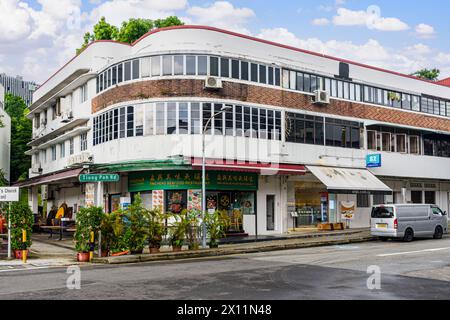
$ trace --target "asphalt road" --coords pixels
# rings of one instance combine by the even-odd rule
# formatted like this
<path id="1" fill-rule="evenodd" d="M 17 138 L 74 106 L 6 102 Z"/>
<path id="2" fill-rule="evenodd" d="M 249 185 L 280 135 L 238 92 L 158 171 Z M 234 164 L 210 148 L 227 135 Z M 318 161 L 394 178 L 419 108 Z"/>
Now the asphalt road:
<path id="1" fill-rule="evenodd" d="M 450 299 L 450 237 L 442 240 L 421 240 L 410 243 L 394 242 L 369 242 L 355 245 L 335 246 L 243 255 L 222 258 L 112 266 L 86 266 L 81 268 L 81 289 L 67 290 L 66 282 L 69 275 L 64 268 L 37 269 L 24 271 L 20 270 L 0 272 L 0 299 L 184 299 L 229 299 L 233 300 L 248 299 L 274 300 L 279 299 L 376 299 Z M 381 290 L 368 290 L 367 283 L 369 266 L 379 266 L 381 273 Z"/>

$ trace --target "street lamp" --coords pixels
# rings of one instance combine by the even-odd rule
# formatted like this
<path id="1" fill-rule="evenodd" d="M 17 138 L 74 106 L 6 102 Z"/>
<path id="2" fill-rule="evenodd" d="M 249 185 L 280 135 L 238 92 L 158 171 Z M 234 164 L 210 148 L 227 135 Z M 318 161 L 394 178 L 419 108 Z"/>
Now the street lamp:
<path id="1" fill-rule="evenodd" d="M 223 106 L 219 112 L 211 116 L 206 123 L 202 130 L 202 214 L 202 247 L 206 249 L 206 225 L 205 221 L 206 215 L 206 171 L 205 164 L 206 160 L 205 155 L 205 133 L 208 126 L 212 120 L 217 116 L 232 108 L 231 106 Z"/>

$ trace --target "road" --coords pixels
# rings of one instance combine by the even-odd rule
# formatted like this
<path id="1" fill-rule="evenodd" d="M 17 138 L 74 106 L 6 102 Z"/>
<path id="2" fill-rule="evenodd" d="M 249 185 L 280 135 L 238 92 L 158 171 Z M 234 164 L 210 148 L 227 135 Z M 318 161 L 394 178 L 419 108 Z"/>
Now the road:
<path id="1" fill-rule="evenodd" d="M 56 268 L 29 270 L 17 270 L 0 272 L 0 299 L 184 299 L 229 299 L 233 300 L 248 299 L 274 300 L 279 299 L 376 299 L 450 299 L 450 237 L 440 240 L 421 240 L 410 243 L 394 242 L 370 242 L 354 245 L 335 246 L 243 255 L 227 257 L 168 262 L 109 266 L 86 266 L 81 268 L 81 289 L 70 290 L 65 286 L 68 275 L 65 268 Z M 367 283 L 369 266 L 378 266 L 381 271 L 381 290 L 368 290 Z"/>

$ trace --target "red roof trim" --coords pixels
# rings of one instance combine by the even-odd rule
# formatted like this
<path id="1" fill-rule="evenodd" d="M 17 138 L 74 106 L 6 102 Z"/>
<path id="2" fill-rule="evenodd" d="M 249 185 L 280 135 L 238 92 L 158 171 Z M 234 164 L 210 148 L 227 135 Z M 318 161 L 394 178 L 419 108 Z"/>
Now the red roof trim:
<path id="1" fill-rule="evenodd" d="M 450 78 L 448 78 L 438 81 L 439 84 L 445 86 L 450 87 Z"/>
<path id="2" fill-rule="evenodd" d="M 91 45 L 98 42 L 109 42 L 131 46 L 135 45 L 147 37 L 154 34 L 165 31 L 188 29 L 192 29 L 213 31 L 238 37 L 274 46 L 286 49 L 333 60 L 350 64 L 357 66 L 374 70 L 420 81 L 442 86 L 449 86 L 438 82 L 436 82 L 397 72 L 353 61 L 319 53 L 290 46 L 242 34 L 226 30 L 213 27 L 196 25 L 184 25 L 182 26 L 175 26 L 153 30 L 145 34 L 140 38 L 131 44 L 110 40 L 97 40 L 92 42 L 77 55 L 70 60 L 58 70 L 35 91 L 37 91 L 60 71 L 83 52 Z"/>

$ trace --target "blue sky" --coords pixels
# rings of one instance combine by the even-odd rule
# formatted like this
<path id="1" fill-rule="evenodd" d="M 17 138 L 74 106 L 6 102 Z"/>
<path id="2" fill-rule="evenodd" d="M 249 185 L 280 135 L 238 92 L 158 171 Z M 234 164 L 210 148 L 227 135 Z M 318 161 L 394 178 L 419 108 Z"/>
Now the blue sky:
<path id="1" fill-rule="evenodd" d="M 188 23 L 210 25 L 337 56 L 406 73 L 425 67 L 439 67 L 442 71 L 442 77 L 450 77 L 450 43 L 446 36 L 450 30 L 448 15 L 450 11 L 450 2 L 439 0 L 417 1 L 393 0 L 338 0 L 298 1 L 284 0 L 272 1 L 248 0 L 206 1 L 200 0 L 0 0 L 0 59 L 0 72 L 23 75 L 28 79 L 42 82 L 73 55 L 82 40 L 82 36 L 102 16 L 116 25 L 129 17 L 158 18 L 176 14 Z"/>

